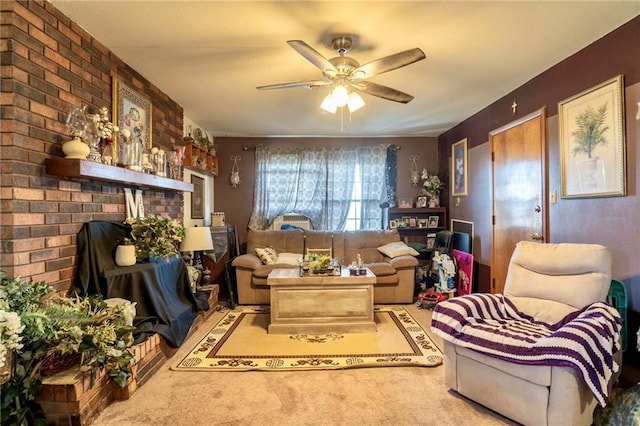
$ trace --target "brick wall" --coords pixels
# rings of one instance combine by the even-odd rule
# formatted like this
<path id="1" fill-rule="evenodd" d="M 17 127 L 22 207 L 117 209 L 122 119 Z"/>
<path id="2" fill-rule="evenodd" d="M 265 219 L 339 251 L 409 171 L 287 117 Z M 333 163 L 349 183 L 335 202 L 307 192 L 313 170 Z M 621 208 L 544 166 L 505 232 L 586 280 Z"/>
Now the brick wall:
<path id="1" fill-rule="evenodd" d="M 0 268 L 10 276 L 20 276 L 25 279 L 44 280 L 58 291 L 65 292 L 70 288 L 76 262 L 76 235 L 83 223 L 93 220 L 125 220 L 124 186 L 98 181 L 59 178 L 45 174 L 45 158 L 63 155 L 60 144 L 69 139 L 64 122 L 70 109 L 86 104 L 93 110 L 106 105 L 112 111 L 112 79 L 116 78 L 152 100 L 152 145 L 168 149 L 182 140 L 183 112 L 181 107 L 49 3 L 41 1 L 1 1 L 0 6 L 0 62 L 1 68 L 0 107 Z M 182 219 L 183 193 L 143 189 L 145 211 Z"/>

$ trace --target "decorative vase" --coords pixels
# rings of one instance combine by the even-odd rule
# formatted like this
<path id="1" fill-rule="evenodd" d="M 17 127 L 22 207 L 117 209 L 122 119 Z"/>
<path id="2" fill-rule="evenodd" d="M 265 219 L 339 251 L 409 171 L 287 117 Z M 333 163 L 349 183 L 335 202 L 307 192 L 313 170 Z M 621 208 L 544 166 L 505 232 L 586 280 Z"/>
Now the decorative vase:
<path id="1" fill-rule="evenodd" d="M 115 258 L 115 262 L 117 266 L 130 266 L 136 264 L 136 258 L 135 245 L 118 245 L 116 249 Z"/>
<path id="2" fill-rule="evenodd" d="M 66 142 L 62 146 L 62 150 L 65 154 L 65 158 L 78 159 L 86 159 L 90 152 L 90 147 L 85 143 L 78 137 L 74 137 L 74 138 Z"/>

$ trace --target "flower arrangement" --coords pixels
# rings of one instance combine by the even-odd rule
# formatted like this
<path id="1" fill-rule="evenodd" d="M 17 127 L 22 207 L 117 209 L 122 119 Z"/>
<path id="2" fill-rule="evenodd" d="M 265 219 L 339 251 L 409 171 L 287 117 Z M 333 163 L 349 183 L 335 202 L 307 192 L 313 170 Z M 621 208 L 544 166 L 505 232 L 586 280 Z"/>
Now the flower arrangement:
<path id="1" fill-rule="evenodd" d="M 101 107 L 97 118 L 96 125 L 98 132 L 98 136 L 104 139 L 113 139 L 113 135 L 119 131 L 119 127 L 113 124 L 109 119 L 109 111 L 107 107 Z"/>
<path id="2" fill-rule="evenodd" d="M 331 262 L 331 258 L 327 255 L 322 255 L 315 253 L 310 253 L 308 257 L 309 263 L 309 267 L 312 271 L 316 272 L 323 271 L 329 268 Z"/>
<path id="3" fill-rule="evenodd" d="M 164 257 L 178 254 L 179 245 L 184 237 L 185 233 L 183 225 L 175 219 L 164 217 L 157 215 L 150 215 L 144 218 L 127 218 L 125 222 L 131 226 L 131 232 L 136 248 L 136 258 L 141 261 L 147 260 L 151 257 Z"/>
<path id="4" fill-rule="evenodd" d="M 1 388 L 1 424 L 44 424 L 44 417 L 35 399 L 40 393 L 42 378 L 54 366 L 67 366 L 80 365 L 82 371 L 91 374 L 92 386 L 98 373 L 104 369 L 115 383 L 123 387 L 132 373 L 133 353 L 130 348 L 133 342 L 132 326 L 135 309 L 133 304 L 110 306 L 98 295 L 82 299 L 51 295 L 52 288 L 44 282 L 23 282 L 18 278 L 10 279 L 0 270 L 0 346 L 5 352 L 3 361 L 13 360 L 11 370 Z M 68 365 L 68 359 L 74 362 Z"/>
<path id="5" fill-rule="evenodd" d="M 436 174 L 430 175 L 426 169 L 423 169 L 421 175 L 422 185 L 427 194 L 431 197 L 437 197 L 442 189 L 443 183 L 439 177 Z"/>

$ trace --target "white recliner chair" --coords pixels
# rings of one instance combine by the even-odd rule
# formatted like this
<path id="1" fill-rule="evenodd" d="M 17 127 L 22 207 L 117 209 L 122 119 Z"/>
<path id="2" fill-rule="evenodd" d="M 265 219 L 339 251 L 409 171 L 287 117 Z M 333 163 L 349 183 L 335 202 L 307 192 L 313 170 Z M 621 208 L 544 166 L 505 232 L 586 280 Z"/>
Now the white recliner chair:
<path id="1" fill-rule="evenodd" d="M 445 384 L 462 395 L 522 424 L 529 425 L 590 425 L 597 402 L 586 384 L 568 367 L 537 365 L 523 365 L 498 359 L 444 340 L 444 355 Z M 514 302 L 518 310 L 546 323 L 552 324 L 562 319 L 569 313 L 598 301 L 605 302 L 611 282 L 611 258 L 607 247 L 590 244 L 542 244 L 530 242 L 522 242 L 517 245 L 511 259 L 505 285 L 504 295 Z M 614 357 L 620 366 L 621 356 L 620 350 Z"/>

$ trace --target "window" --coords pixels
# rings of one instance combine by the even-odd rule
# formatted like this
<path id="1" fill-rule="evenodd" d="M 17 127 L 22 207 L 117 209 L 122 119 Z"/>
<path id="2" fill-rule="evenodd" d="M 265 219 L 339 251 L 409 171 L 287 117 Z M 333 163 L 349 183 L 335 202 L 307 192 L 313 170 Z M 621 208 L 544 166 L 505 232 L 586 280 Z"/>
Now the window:
<path id="1" fill-rule="evenodd" d="M 254 207 L 249 223 L 249 229 L 267 229 L 276 216 L 292 212 L 310 217 L 314 230 L 336 230 L 379 229 L 381 221 L 381 203 L 387 200 L 386 177 L 387 145 L 365 146 L 308 148 L 282 147 L 257 147 L 256 152 L 256 189 L 254 193 Z"/>
<path id="2" fill-rule="evenodd" d="M 360 176 L 360 168 L 359 164 L 356 164 L 352 195 L 351 196 L 349 208 L 347 215 L 346 225 L 344 230 L 351 231 L 360 230 L 361 224 L 361 214 L 362 188 Z"/>

